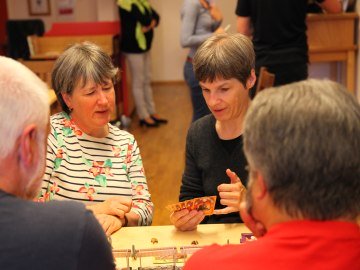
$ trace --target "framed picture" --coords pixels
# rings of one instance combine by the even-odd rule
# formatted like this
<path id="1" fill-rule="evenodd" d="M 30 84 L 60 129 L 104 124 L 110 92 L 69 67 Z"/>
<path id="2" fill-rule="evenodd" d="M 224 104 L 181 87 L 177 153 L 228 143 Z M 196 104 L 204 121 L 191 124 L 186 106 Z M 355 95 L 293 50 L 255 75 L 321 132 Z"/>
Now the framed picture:
<path id="1" fill-rule="evenodd" d="M 30 16 L 49 15 L 50 15 L 51 11 L 50 10 L 50 0 L 28 0 L 28 4 L 29 14 Z"/>

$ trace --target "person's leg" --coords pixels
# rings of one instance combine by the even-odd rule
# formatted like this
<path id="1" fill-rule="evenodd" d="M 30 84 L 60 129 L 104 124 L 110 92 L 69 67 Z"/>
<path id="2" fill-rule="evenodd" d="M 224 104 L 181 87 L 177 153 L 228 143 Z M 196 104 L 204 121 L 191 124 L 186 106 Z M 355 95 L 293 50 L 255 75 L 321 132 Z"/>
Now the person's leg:
<path id="1" fill-rule="evenodd" d="M 307 63 L 290 63 L 292 64 L 287 64 L 272 66 L 268 67 L 269 71 L 275 74 L 275 81 L 274 86 L 278 86 L 287 84 L 307 79 L 308 75 L 308 67 Z"/>
<path id="2" fill-rule="evenodd" d="M 140 120 L 145 119 L 150 117 L 149 113 L 146 108 L 144 93 L 144 68 L 145 70 L 144 61 L 144 54 L 131 54 L 127 53 L 123 55 L 125 55 L 130 69 L 131 77 L 132 91 L 135 105 L 138 116 Z"/>
<path id="3" fill-rule="evenodd" d="M 146 52 L 144 55 L 144 96 L 146 107 L 147 110 L 150 115 L 152 115 L 156 113 L 154 100 L 153 99 L 153 93 L 151 85 L 151 63 L 150 52 Z"/>
<path id="4" fill-rule="evenodd" d="M 194 121 L 210 113 L 210 111 L 208 108 L 204 98 L 202 94 L 202 90 L 197 80 L 193 71 L 193 67 L 191 62 L 186 61 L 184 67 L 184 77 L 187 84 L 190 89 L 193 109 L 193 116 L 192 121 Z"/>

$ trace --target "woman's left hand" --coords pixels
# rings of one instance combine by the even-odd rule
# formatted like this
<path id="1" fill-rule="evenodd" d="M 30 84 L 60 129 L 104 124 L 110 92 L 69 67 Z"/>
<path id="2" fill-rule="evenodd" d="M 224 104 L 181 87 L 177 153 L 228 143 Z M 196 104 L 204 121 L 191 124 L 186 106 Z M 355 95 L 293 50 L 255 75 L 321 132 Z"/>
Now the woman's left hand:
<path id="1" fill-rule="evenodd" d="M 246 189 L 242 183 L 240 179 L 234 172 L 227 168 L 226 173 L 227 175 L 230 179 L 231 183 L 229 184 L 222 184 L 218 186 L 218 189 L 220 198 L 220 202 L 221 204 L 226 206 L 226 207 L 222 209 L 218 209 L 214 210 L 214 214 L 226 214 L 234 212 L 238 212 L 240 209 L 240 204 L 244 195 L 245 195 Z"/>
<path id="2" fill-rule="evenodd" d="M 95 216 L 99 222 L 108 237 L 109 236 L 121 228 L 123 223 L 120 218 L 119 218 L 115 216 L 103 214 L 97 214 Z"/>
<path id="3" fill-rule="evenodd" d="M 209 10 L 211 16 L 214 20 L 218 22 L 221 21 L 222 21 L 223 17 L 221 12 L 219 8 L 214 4 L 211 4 Z"/>

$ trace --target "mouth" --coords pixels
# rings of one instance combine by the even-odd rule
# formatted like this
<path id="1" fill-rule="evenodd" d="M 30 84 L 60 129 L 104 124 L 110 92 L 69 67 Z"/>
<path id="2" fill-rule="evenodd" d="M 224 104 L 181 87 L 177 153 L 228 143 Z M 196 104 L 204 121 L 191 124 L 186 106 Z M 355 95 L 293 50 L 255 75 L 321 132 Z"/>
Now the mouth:
<path id="1" fill-rule="evenodd" d="M 105 109 L 103 110 L 99 110 L 94 113 L 101 114 L 105 114 L 109 113 L 109 109 Z"/>
<path id="2" fill-rule="evenodd" d="M 213 113 L 217 114 L 222 112 L 225 111 L 225 108 L 221 108 L 223 109 L 212 109 Z"/>

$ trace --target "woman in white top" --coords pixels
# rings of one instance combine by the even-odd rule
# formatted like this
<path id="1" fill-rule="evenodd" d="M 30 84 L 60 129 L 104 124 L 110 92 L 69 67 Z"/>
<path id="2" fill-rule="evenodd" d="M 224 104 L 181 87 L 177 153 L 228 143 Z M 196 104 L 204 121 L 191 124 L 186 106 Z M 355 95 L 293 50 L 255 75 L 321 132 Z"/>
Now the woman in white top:
<path id="1" fill-rule="evenodd" d="M 108 235 L 124 226 L 150 225 L 152 221 L 153 205 L 150 198 L 139 149 L 133 135 L 109 124 L 110 118 L 115 106 L 115 99 L 114 84 L 116 80 L 117 70 L 113 65 L 109 56 L 93 43 L 75 44 L 64 52 L 56 61 L 52 75 L 52 84 L 63 112 L 53 115 L 50 121 L 50 133 L 48 139 L 46 170 L 41 192 L 40 201 L 46 201 L 54 199 L 83 201 L 92 210 Z"/>

